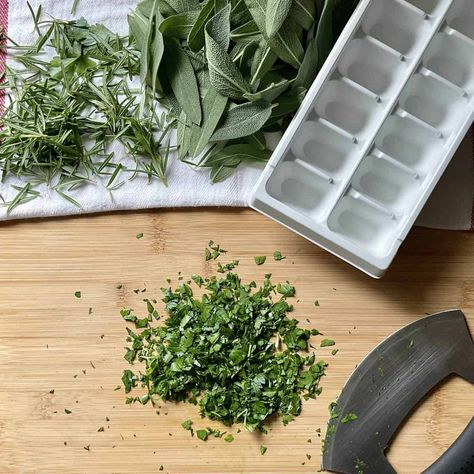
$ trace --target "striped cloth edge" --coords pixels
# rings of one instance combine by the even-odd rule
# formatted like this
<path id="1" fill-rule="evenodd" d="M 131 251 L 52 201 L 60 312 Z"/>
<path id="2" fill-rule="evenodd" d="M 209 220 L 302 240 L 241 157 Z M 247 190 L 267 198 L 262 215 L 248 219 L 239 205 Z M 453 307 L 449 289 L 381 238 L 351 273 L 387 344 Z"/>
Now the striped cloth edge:
<path id="1" fill-rule="evenodd" d="M 0 82 L 3 82 L 4 79 L 3 74 L 4 73 L 7 54 L 5 46 L 6 42 L 6 37 L 8 29 L 8 20 L 9 0 L 0 0 L 0 65 L 0 78 L 1 76 Z M 2 113 L 4 105 L 5 97 L 5 91 L 0 89 L 0 114 Z"/>

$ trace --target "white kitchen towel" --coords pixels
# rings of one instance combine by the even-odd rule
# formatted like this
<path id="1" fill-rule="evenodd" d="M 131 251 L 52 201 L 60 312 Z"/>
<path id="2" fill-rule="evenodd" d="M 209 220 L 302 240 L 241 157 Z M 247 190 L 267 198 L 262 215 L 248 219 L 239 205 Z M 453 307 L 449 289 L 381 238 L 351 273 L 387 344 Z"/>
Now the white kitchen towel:
<path id="1" fill-rule="evenodd" d="M 242 167 L 230 178 L 222 183 L 209 185 L 208 170 L 194 170 L 174 159 L 168 169 L 168 188 L 156 180 L 149 184 L 145 177 L 138 177 L 113 191 L 107 191 L 104 182 L 99 180 L 74 191 L 71 196 L 81 204 L 82 210 L 67 201 L 45 185 L 34 187 L 41 193 L 40 197 L 16 208 L 12 214 L 7 215 L 5 207 L 0 207 L 0 220 L 33 217 L 43 217 L 131 209 L 196 206 L 246 206 L 249 194 L 262 169 L 254 167 Z M 433 227 L 457 229 L 474 230 L 474 135 L 471 130 L 466 139 L 420 217 L 419 224 Z M 120 34 L 125 34 L 128 28 L 126 18 L 127 14 L 136 2 L 132 0 L 79 0 L 76 16 L 84 16 L 90 23 L 101 22 Z M 33 25 L 26 0 L 0 0 L 0 24 L 14 40 L 21 44 L 29 44 L 34 40 Z M 73 0 L 29 0 L 34 10 L 42 3 L 43 12 L 57 18 L 70 18 Z M 10 178 L 0 185 L 0 193 L 5 201 L 10 201 L 17 192 L 10 185 L 23 185 L 22 181 Z M 122 160 L 127 160 L 126 153 L 118 145 L 114 152 Z M 3 59 L 0 55 L 0 68 Z"/>

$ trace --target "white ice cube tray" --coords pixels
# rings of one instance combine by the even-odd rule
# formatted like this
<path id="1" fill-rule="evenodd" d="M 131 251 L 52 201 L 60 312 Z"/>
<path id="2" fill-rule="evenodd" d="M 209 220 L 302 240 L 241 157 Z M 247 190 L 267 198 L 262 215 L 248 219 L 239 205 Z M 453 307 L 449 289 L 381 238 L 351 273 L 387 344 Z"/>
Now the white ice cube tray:
<path id="1" fill-rule="evenodd" d="M 299 111 L 284 135 L 254 189 L 250 201 L 251 206 L 374 277 L 380 277 L 389 266 L 401 244 L 474 119 L 474 0 L 362 0 L 307 95 Z"/>

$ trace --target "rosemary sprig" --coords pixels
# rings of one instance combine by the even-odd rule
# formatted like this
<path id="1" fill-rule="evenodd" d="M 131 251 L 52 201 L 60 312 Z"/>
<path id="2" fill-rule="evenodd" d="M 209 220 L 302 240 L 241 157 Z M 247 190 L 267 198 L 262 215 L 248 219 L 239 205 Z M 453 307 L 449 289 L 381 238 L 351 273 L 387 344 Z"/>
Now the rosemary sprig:
<path id="1" fill-rule="evenodd" d="M 166 184 L 166 171 L 170 150 L 168 133 L 171 123 L 165 113 L 158 113 L 153 104 L 143 105 L 141 101 L 142 94 L 133 90 L 133 80 L 140 75 L 140 54 L 126 37 L 120 37 L 101 25 L 90 25 L 83 19 L 68 21 L 56 19 L 41 21 L 41 9 L 35 11 L 30 7 L 38 37 L 34 45 L 22 46 L 9 39 L 9 53 L 16 65 L 6 68 L 6 82 L 0 85 L 11 100 L 5 110 L 0 137 L 0 167 L 2 183 L 9 176 L 21 177 L 27 183 L 8 205 L 7 212 L 39 195 L 31 189 L 38 183 L 48 183 L 64 198 L 75 205 L 80 206 L 67 192 L 92 181 L 94 175 L 108 178 L 107 188 L 113 190 L 123 183 L 118 177 L 126 173 L 128 180 L 140 173 L 145 174 L 150 180 L 156 178 Z M 135 162 L 131 168 L 116 160 L 108 148 L 113 141 L 121 142 Z"/>

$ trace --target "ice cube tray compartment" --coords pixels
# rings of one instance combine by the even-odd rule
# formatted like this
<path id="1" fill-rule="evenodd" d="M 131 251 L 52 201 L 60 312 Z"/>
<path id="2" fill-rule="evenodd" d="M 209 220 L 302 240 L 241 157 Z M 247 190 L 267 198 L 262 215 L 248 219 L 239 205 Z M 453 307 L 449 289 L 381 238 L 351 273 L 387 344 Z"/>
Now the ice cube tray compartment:
<path id="1" fill-rule="evenodd" d="M 371 205 L 357 193 L 353 193 L 353 195 L 346 195 L 339 202 L 335 208 L 328 221 L 329 228 L 335 233 L 343 235 L 363 248 L 378 256 L 384 256 L 392 244 L 392 236 L 396 229 L 397 223 L 392 216 L 384 212 L 380 209 Z"/>
<path id="2" fill-rule="evenodd" d="M 331 124 L 320 119 L 316 121 L 309 120 L 305 122 L 297 133 L 297 136 L 293 143 L 291 150 L 295 157 L 307 163 L 315 169 L 318 169 L 332 179 L 341 179 L 351 168 L 357 162 L 360 151 L 358 144 L 348 135 L 342 134 L 331 128 Z"/>
<path id="3" fill-rule="evenodd" d="M 429 30 L 430 26 L 426 20 L 425 15 L 422 11 L 414 8 L 410 8 L 411 4 L 407 2 L 395 0 L 379 0 L 372 1 L 362 21 L 362 29 L 365 34 L 374 38 L 389 47 L 405 55 L 409 55 L 416 47 L 419 42 L 425 37 Z"/>
<path id="4" fill-rule="evenodd" d="M 375 277 L 380 277 L 387 268 L 474 118 L 474 44 L 472 24 L 463 20 L 474 14 L 473 0 L 362 0 L 265 169 L 252 194 L 250 205 Z"/>
<path id="5" fill-rule="evenodd" d="M 385 121 L 380 131 L 375 138 L 375 144 L 378 149 L 395 160 L 425 177 L 433 167 L 441 159 L 443 142 L 442 138 L 434 131 L 416 122 L 407 116 L 402 116 L 394 114 Z"/>
<path id="6" fill-rule="evenodd" d="M 267 190 L 270 196 L 282 202 L 305 215 L 317 219 L 320 214 L 324 211 L 327 201 L 331 195 L 331 188 L 335 186 L 333 181 L 321 174 L 317 173 L 300 160 L 296 159 L 286 161 L 279 166 L 267 183 Z"/>
<path id="7" fill-rule="evenodd" d="M 474 40 L 457 34 L 455 30 L 447 32 L 441 32 L 435 36 L 426 53 L 423 58 L 423 63 L 427 69 L 432 71 L 448 81 L 456 85 L 471 95 L 474 91 Z"/>
<path id="8" fill-rule="evenodd" d="M 411 78 L 403 92 L 400 99 L 400 104 L 406 111 L 438 129 L 445 135 L 454 131 L 453 126 L 458 123 L 464 114 L 469 98 L 463 91 L 451 86 L 437 77 L 428 70 L 422 70 Z"/>
<path id="9" fill-rule="evenodd" d="M 383 111 L 381 104 L 377 101 L 377 97 L 359 89 L 342 78 L 329 81 L 322 90 L 318 101 L 315 106 L 315 110 L 318 115 L 339 127 L 343 130 L 357 137 L 363 136 L 371 128 Z"/>
<path id="10" fill-rule="evenodd" d="M 411 169 L 400 166 L 387 158 L 382 154 L 374 150 L 374 152 L 363 159 L 353 178 L 351 186 L 359 192 L 366 195 L 387 208 L 393 211 L 395 215 L 403 214 L 404 210 L 413 202 L 420 190 L 422 183 L 419 174 Z"/>
<path id="11" fill-rule="evenodd" d="M 339 63 L 339 70 L 341 74 L 375 94 L 383 96 L 390 93 L 390 91 L 407 69 L 407 65 L 400 54 L 395 51 L 382 47 L 379 43 L 373 41 L 367 37 L 361 37 L 350 42 Z"/>
<path id="12" fill-rule="evenodd" d="M 442 6 L 443 1 L 439 0 L 404 0 L 407 2 L 413 5 L 421 10 L 426 13 L 430 14 L 436 11 L 436 9 Z"/>
<path id="13" fill-rule="evenodd" d="M 472 0 L 455 0 L 448 12 L 447 17 L 447 22 L 449 26 L 470 38 L 474 40 L 474 8 Z"/>

